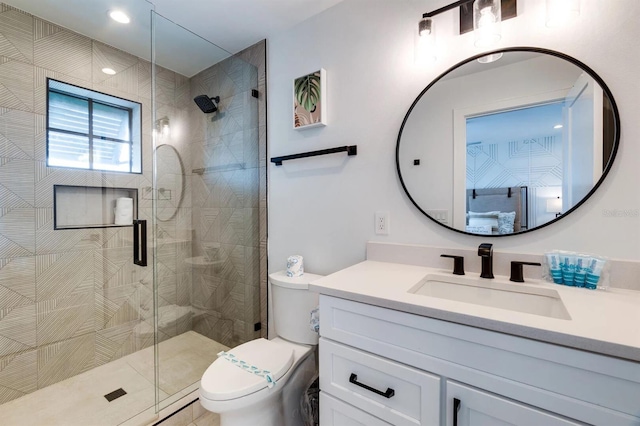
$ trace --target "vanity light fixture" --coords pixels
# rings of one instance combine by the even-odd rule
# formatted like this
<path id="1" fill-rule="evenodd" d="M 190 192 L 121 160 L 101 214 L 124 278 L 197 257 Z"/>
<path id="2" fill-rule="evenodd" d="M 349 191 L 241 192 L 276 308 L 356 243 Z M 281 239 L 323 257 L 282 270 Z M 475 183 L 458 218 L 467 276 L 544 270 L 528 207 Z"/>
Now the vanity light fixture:
<path id="1" fill-rule="evenodd" d="M 580 0 L 546 0 L 546 27 L 557 27 L 565 24 L 569 21 L 580 16 Z"/>
<path id="2" fill-rule="evenodd" d="M 418 32 L 419 36 L 416 42 L 417 44 L 416 49 L 417 47 L 416 57 L 418 61 L 424 63 L 435 62 L 436 58 L 436 53 L 435 30 L 434 23 L 432 18 L 423 18 L 419 23 L 419 28 Z"/>
<path id="3" fill-rule="evenodd" d="M 120 10 L 113 10 L 109 12 L 109 16 L 115 21 L 119 23 L 126 24 L 130 23 L 130 17 L 124 12 Z"/>
<path id="4" fill-rule="evenodd" d="M 517 16 L 516 0 L 459 0 L 430 12 L 424 13 L 418 25 L 418 32 L 420 36 L 418 43 L 424 45 L 424 38 L 430 39 L 431 47 L 435 52 L 435 29 L 433 17 L 455 8 L 460 8 L 460 34 L 473 30 L 475 35 L 475 46 L 484 49 L 489 48 L 501 39 L 501 21 Z M 477 60 L 482 63 L 488 63 L 499 59 L 502 54 L 484 56 Z"/>
<path id="5" fill-rule="evenodd" d="M 116 73 L 116 71 L 115 70 L 111 68 L 106 67 L 101 69 L 102 72 L 108 75 L 115 75 Z"/>
<path id="6" fill-rule="evenodd" d="M 422 37 L 427 37 L 433 35 L 433 19 L 429 18 L 423 18 L 419 23 L 419 35 Z"/>

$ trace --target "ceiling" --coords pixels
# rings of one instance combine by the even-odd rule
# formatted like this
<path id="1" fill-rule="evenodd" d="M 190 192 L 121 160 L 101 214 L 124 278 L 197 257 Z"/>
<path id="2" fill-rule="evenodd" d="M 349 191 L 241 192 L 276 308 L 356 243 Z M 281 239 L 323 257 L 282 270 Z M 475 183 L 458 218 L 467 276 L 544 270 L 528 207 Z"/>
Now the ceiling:
<path id="1" fill-rule="evenodd" d="M 560 101 L 554 103 L 506 111 L 467 119 L 467 145 L 479 142 L 485 144 L 505 143 L 511 141 L 520 141 L 548 136 L 562 136 L 562 128 L 554 129 L 554 126 L 563 124 L 563 111 L 564 103 Z"/>
<path id="2" fill-rule="evenodd" d="M 271 37 L 333 6 L 343 0 L 155 0 L 151 2 L 143 0 L 2 0 L 8 4 L 59 25 L 146 59 L 150 59 L 151 9 L 162 16 L 156 18 L 156 55 L 157 63 L 189 77 L 229 56 L 263 39 Z M 108 18 L 108 11 L 118 8 L 126 11 L 133 20 L 129 25 L 118 24 Z"/>

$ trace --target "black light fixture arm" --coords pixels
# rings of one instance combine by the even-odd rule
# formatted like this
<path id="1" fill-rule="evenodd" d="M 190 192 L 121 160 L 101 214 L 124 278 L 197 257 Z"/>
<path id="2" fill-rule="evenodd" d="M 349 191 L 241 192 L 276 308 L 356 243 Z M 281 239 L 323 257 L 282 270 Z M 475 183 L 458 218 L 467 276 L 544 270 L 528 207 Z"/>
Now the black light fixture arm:
<path id="1" fill-rule="evenodd" d="M 471 3 L 475 0 L 459 0 L 448 5 L 447 5 L 433 11 L 429 12 L 423 14 L 423 18 L 430 18 L 447 11 L 461 6 L 467 3 Z"/>

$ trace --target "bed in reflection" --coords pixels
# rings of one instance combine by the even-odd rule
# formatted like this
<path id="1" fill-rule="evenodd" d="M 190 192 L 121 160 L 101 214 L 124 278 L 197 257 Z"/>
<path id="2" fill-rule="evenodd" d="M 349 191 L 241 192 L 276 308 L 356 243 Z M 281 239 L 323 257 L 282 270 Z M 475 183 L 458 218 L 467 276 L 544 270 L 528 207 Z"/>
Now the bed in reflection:
<path id="1" fill-rule="evenodd" d="M 501 235 L 521 232 L 528 228 L 528 186 L 518 187 L 467 189 L 466 204 L 467 209 L 465 230 L 470 233 L 488 235 Z"/>

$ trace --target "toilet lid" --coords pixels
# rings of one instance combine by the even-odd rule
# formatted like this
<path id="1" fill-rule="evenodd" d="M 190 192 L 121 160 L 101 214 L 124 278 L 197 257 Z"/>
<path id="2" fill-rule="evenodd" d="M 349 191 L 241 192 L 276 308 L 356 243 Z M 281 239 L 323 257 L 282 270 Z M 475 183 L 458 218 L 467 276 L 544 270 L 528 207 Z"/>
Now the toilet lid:
<path id="1" fill-rule="evenodd" d="M 238 398 L 258 391 L 267 387 L 267 379 L 239 368 L 234 364 L 223 358 L 217 358 L 208 368 L 201 379 L 200 394 L 210 400 L 228 400 Z M 261 369 L 270 371 L 273 378 L 276 382 L 288 371 L 293 362 L 293 349 L 268 340 L 261 338 L 240 345 L 228 351 L 239 359 L 244 361 Z"/>

